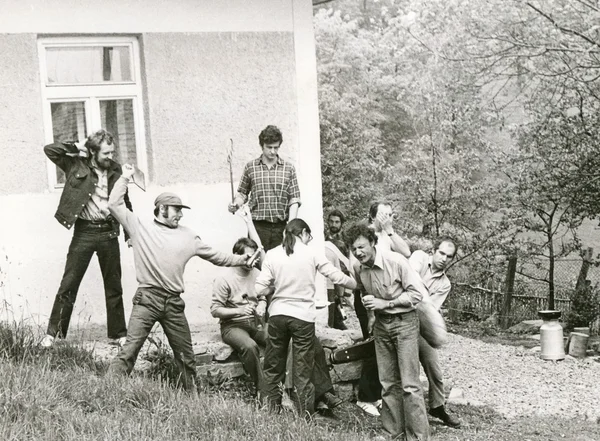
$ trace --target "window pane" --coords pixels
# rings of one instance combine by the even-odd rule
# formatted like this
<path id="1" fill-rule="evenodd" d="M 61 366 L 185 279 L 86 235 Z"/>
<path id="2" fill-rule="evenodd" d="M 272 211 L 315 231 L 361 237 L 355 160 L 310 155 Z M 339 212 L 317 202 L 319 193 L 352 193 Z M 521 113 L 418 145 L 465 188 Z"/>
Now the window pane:
<path id="1" fill-rule="evenodd" d="M 113 135 L 116 146 L 116 152 L 115 159 L 121 164 L 129 163 L 132 164 L 137 164 L 136 144 L 134 125 L 133 103 L 133 99 L 121 99 L 117 100 L 100 100 L 101 126 Z"/>
<path id="2" fill-rule="evenodd" d="M 53 138 L 54 142 L 75 142 L 85 140 L 87 136 L 86 129 L 85 106 L 85 102 L 56 102 L 51 104 Z M 65 183 L 65 177 L 64 172 L 57 167 L 57 183 Z"/>
<path id="3" fill-rule="evenodd" d="M 130 48 L 126 46 L 92 46 L 88 47 L 52 47 L 46 48 L 47 77 L 48 84 L 82 84 L 112 82 L 129 82 L 133 79 L 130 58 Z"/>

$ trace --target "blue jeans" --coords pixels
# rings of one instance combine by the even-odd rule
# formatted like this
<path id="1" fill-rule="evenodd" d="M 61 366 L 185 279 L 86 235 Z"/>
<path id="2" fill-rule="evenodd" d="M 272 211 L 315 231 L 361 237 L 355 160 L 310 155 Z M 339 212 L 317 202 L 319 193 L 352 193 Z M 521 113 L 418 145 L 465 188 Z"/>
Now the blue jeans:
<path id="1" fill-rule="evenodd" d="M 258 330 L 253 316 L 246 319 L 221 323 L 221 334 L 223 341 L 234 349 L 238 355 L 246 371 L 252 378 L 258 391 L 262 387 L 263 373 L 260 361 L 260 355 L 259 346 L 264 347 L 266 343 L 266 336 L 265 329 Z"/>
<path id="2" fill-rule="evenodd" d="M 118 233 L 110 222 L 98 224 L 78 220 L 75 225 L 74 233 L 68 252 L 63 276 L 53 306 L 47 329 L 47 335 L 66 337 L 74 305 L 81 282 L 87 270 L 93 255 L 97 254 L 103 279 L 107 314 L 107 333 L 109 338 L 120 338 L 127 334 L 123 305 L 121 277 L 120 250 L 118 240 Z"/>
<path id="3" fill-rule="evenodd" d="M 187 319 L 184 313 L 185 304 L 180 295 L 166 292 L 162 289 L 153 287 L 154 288 L 138 288 L 133 298 L 133 308 L 130 318 L 126 342 L 117 356 L 113 359 L 109 368 L 109 373 L 116 374 L 127 374 L 131 373 L 140 350 L 156 322 L 160 323 L 171 347 L 175 362 L 180 372 L 179 382 L 186 389 L 193 389 L 195 385 L 196 373 L 195 355 L 193 349 L 190 330 Z"/>
<path id="4" fill-rule="evenodd" d="M 373 332 L 374 336 L 379 376 L 382 387 L 382 404 L 381 418 L 384 430 L 393 437 L 399 436 L 404 432 L 407 441 L 420 441 L 429 440 L 429 427 L 423 394 L 419 376 L 420 371 L 418 346 L 419 328 L 418 316 L 414 310 L 400 315 L 389 315 L 377 313 Z"/>
<path id="5" fill-rule="evenodd" d="M 305 416 L 314 412 L 315 389 L 311 380 L 313 373 L 315 354 L 314 342 L 315 338 L 315 322 L 307 322 L 293 317 L 282 315 L 277 315 L 269 318 L 268 327 L 268 336 L 263 369 L 264 382 L 260 398 L 273 410 L 277 410 L 281 407 L 282 391 L 286 373 L 286 365 L 289 343 L 292 338 L 292 360 L 293 382 L 294 388 L 291 397 L 299 414 Z"/>

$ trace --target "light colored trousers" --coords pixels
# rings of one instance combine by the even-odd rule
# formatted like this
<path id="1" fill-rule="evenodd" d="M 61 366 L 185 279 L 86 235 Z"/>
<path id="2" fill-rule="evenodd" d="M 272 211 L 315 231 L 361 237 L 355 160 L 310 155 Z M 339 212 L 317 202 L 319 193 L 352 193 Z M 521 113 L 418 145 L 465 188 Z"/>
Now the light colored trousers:
<path id="1" fill-rule="evenodd" d="M 430 409 L 432 409 L 444 405 L 445 401 L 443 378 L 442 372 L 437 354 L 437 350 L 430 346 L 422 336 L 419 336 L 419 359 L 421 364 L 428 379 L 429 386 L 428 399 Z"/>
<path id="2" fill-rule="evenodd" d="M 382 403 L 381 418 L 384 430 L 393 437 L 398 437 L 404 433 L 407 441 L 428 441 L 430 438 L 428 421 L 419 374 L 420 373 L 418 339 L 419 335 L 419 322 L 415 310 L 401 315 L 393 315 L 377 314 L 373 331 L 380 382 L 382 387 Z"/>

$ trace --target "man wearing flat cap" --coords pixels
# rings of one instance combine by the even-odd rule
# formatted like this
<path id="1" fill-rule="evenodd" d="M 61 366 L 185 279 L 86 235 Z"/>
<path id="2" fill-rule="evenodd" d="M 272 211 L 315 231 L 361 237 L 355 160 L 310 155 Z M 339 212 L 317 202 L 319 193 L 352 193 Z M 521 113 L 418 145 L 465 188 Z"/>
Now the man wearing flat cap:
<path id="1" fill-rule="evenodd" d="M 193 256 L 198 256 L 218 266 L 242 266 L 246 264 L 249 255 L 236 255 L 220 252 L 207 245 L 190 229 L 178 224 L 183 215 L 182 208 L 189 209 L 176 194 L 168 192 L 161 193 L 155 200 L 154 218 L 151 222 L 142 220 L 126 209 L 124 198 L 129 180 L 134 172 L 134 167 L 126 163 L 121 177 L 116 183 L 110 196 L 108 209 L 130 235 L 132 243 L 136 276 L 139 286 L 133 298 L 133 309 L 130 317 L 126 341 L 121 351 L 111 363 L 109 373 L 129 374 L 132 370 L 140 350 L 156 322 L 160 323 L 173 351 L 175 361 L 180 371 L 180 384 L 187 389 L 192 389 L 195 383 L 196 367 L 189 326 L 184 312 L 185 304 L 181 296 L 184 291 L 183 274 L 185 266 Z"/>

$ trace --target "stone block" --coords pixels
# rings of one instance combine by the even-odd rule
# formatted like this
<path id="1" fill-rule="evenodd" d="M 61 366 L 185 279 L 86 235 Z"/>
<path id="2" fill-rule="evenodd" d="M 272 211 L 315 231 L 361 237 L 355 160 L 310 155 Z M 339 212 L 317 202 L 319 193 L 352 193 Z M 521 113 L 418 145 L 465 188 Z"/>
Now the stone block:
<path id="1" fill-rule="evenodd" d="M 344 347 L 352 345 L 353 341 L 351 337 L 351 331 L 345 331 L 331 328 L 324 326 L 319 325 L 316 329 L 316 334 L 321 342 L 322 346 L 331 349 L 335 349 Z"/>
<path id="2" fill-rule="evenodd" d="M 352 362 L 333 365 L 330 371 L 330 375 L 333 383 L 346 382 L 356 380 L 358 380 L 360 377 L 362 369 L 362 360 Z"/>
<path id="3" fill-rule="evenodd" d="M 340 382 L 335 384 L 334 388 L 338 397 L 342 399 L 347 402 L 351 402 L 356 400 L 357 392 L 357 384 L 354 382 Z"/>
<path id="4" fill-rule="evenodd" d="M 210 371 L 210 375 L 214 377 L 217 376 L 221 376 L 224 378 L 236 378 L 242 376 L 245 372 L 243 366 L 241 362 L 217 363 L 211 363 L 198 366 L 196 370 L 198 375 L 206 376 Z"/>
<path id="5" fill-rule="evenodd" d="M 213 348 L 214 358 L 217 361 L 221 362 L 225 361 L 232 355 L 234 351 L 233 348 L 228 345 L 223 343 L 221 346 L 216 346 L 218 347 Z"/>
<path id="6" fill-rule="evenodd" d="M 465 399 L 464 394 L 462 389 L 458 388 L 453 388 L 450 392 L 450 393 L 447 399 L 448 402 L 453 402 L 454 400 L 461 399 Z"/>
<path id="7" fill-rule="evenodd" d="M 202 365 L 210 363 L 213 361 L 213 354 L 211 353 L 206 353 L 202 354 L 195 354 L 196 365 Z"/>

